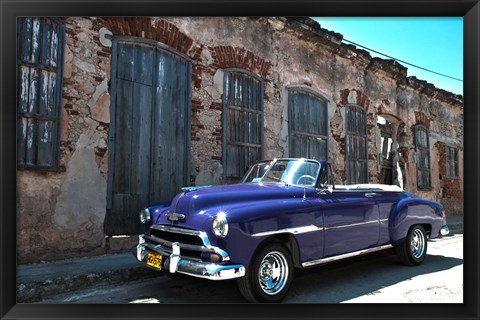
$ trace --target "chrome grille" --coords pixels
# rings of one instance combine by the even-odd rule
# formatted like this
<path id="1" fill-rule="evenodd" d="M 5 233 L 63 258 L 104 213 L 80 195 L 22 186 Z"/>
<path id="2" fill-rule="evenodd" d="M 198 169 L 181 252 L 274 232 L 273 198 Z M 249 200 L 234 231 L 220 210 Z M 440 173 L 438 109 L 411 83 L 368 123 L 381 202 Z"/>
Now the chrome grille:
<path id="1" fill-rule="evenodd" d="M 142 236 L 145 242 L 145 246 L 149 249 L 157 252 L 163 255 L 168 255 L 172 253 L 172 244 L 176 242 L 179 244 L 180 250 L 180 255 L 184 257 L 188 257 L 194 260 L 203 261 L 204 258 L 209 259 L 211 253 L 221 256 L 222 261 L 229 261 L 230 258 L 227 252 L 216 246 L 212 246 L 205 232 L 201 231 L 166 225 L 154 225 L 147 229 L 148 233 Z"/>
<path id="2" fill-rule="evenodd" d="M 157 238 L 171 242 L 178 242 L 184 244 L 188 244 L 202 246 L 204 245 L 202 240 L 199 236 L 188 234 L 178 233 L 164 230 L 152 229 L 151 227 L 150 231 L 150 235 Z"/>
<path id="3" fill-rule="evenodd" d="M 155 247 L 160 248 L 168 253 L 171 253 L 172 243 L 178 242 L 180 247 L 182 256 L 186 256 L 197 260 L 201 259 L 202 252 L 209 252 L 212 250 L 206 247 L 210 244 L 202 232 L 194 230 L 177 227 L 161 225 L 152 225 L 149 230 L 149 234 L 144 237 L 146 241 Z"/>

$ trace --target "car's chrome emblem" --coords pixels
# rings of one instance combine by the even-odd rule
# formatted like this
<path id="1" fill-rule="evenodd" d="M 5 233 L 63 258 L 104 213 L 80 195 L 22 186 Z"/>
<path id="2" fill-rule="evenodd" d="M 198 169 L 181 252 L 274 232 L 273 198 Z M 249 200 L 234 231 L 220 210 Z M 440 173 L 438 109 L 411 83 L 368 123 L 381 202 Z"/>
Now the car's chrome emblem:
<path id="1" fill-rule="evenodd" d="M 185 219 L 185 215 L 184 214 L 174 213 L 170 213 L 166 214 L 168 220 L 172 221 L 172 222 L 181 220 Z"/>

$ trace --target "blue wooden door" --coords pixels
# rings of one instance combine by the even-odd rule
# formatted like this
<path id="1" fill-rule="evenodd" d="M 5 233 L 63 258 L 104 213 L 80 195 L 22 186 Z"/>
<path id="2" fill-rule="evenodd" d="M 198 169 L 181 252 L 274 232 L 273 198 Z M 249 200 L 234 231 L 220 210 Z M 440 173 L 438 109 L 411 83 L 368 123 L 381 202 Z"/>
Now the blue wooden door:
<path id="1" fill-rule="evenodd" d="M 138 215 L 141 208 L 152 202 L 170 200 L 184 186 L 188 184 L 189 170 L 190 119 L 191 109 L 191 63 L 182 57 L 149 44 L 114 41 L 112 64 L 112 96 L 110 138 L 109 189 L 108 207 L 105 227 L 107 235 L 139 234 L 140 230 Z"/>

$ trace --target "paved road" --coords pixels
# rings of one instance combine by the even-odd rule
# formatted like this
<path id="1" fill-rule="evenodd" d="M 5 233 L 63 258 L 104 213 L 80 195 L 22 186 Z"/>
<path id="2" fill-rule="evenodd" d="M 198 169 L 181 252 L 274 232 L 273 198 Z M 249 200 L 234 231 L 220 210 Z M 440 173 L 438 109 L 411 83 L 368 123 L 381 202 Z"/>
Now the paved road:
<path id="1" fill-rule="evenodd" d="M 458 234 L 428 241 L 428 256 L 422 265 L 415 267 L 400 266 L 392 254 L 387 252 L 380 252 L 304 271 L 296 271 L 294 281 L 283 303 L 456 303 L 463 303 L 463 234 Z M 120 286 L 105 286 L 46 298 L 40 303 L 207 303 L 235 303 L 244 302 L 237 289 L 235 281 L 214 282 L 180 275 L 174 279 L 160 274 L 157 278 L 126 283 Z"/>

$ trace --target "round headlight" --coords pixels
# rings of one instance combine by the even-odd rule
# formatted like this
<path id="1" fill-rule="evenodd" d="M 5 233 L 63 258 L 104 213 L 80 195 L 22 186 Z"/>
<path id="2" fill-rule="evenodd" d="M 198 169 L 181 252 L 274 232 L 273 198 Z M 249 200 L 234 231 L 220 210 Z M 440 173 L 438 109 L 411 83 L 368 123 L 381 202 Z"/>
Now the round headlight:
<path id="1" fill-rule="evenodd" d="M 151 216 L 148 208 L 144 208 L 146 209 L 141 210 L 140 215 L 140 221 L 142 224 L 146 224 L 146 223 L 150 222 Z"/>
<path id="2" fill-rule="evenodd" d="M 214 217 L 212 224 L 212 230 L 215 236 L 222 238 L 226 237 L 228 233 L 229 227 L 228 229 L 228 224 L 225 213 L 221 212 Z"/>

